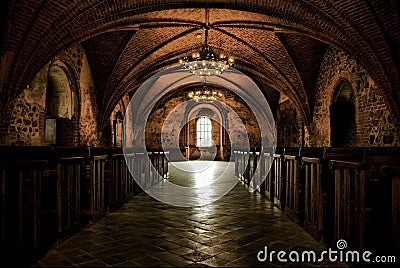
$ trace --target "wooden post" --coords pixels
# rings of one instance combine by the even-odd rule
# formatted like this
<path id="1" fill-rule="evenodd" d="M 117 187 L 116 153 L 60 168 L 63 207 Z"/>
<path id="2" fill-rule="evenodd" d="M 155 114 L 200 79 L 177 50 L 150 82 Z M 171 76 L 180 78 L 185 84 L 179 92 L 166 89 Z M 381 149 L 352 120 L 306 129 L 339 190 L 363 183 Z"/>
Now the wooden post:
<path id="1" fill-rule="evenodd" d="M 304 219 L 304 226 L 305 230 L 318 240 L 323 239 L 322 235 L 324 228 L 324 194 L 322 176 L 322 164 L 320 158 L 304 157 L 302 158 L 304 177 L 305 186 L 304 193 L 304 206 L 305 210 Z"/>
<path id="2" fill-rule="evenodd" d="M 286 192 L 285 213 L 297 223 L 302 224 L 303 213 L 301 204 L 304 202 L 302 195 L 303 189 L 301 188 L 302 184 L 300 181 L 300 157 L 293 155 L 284 155 L 284 158 L 286 170 L 285 175 L 286 173 Z"/>
<path id="3" fill-rule="evenodd" d="M 360 250 L 364 249 L 364 230 L 365 220 L 364 216 L 365 206 L 364 202 L 365 196 L 364 182 L 365 178 L 364 167 L 363 163 L 352 162 L 336 160 L 330 160 L 329 164 L 335 175 L 335 206 L 334 241 L 341 239 L 345 239 L 348 243 L 354 249 Z"/>
<path id="4" fill-rule="evenodd" d="M 391 238 L 385 239 L 390 241 L 391 243 L 390 247 L 391 251 L 390 253 L 394 254 L 399 257 L 400 253 L 400 166 L 391 166 L 385 165 L 381 167 L 380 172 L 383 177 L 387 182 L 387 184 L 390 184 L 391 192 Z M 388 194 L 387 192 L 382 194 Z"/>
<path id="5" fill-rule="evenodd" d="M 58 161 L 57 168 L 57 231 L 60 239 L 64 239 L 69 232 L 80 228 L 80 192 L 81 171 L 84 161 L 84 157 L 70 157 L 68 158 L 62 158 Z"/>

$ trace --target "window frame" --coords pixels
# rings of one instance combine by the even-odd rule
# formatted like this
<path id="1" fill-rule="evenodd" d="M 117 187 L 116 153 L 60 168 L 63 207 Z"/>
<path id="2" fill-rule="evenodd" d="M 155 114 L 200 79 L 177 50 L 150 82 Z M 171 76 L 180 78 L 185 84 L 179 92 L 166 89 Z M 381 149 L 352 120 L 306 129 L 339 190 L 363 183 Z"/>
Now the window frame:
<path id="1" fill-rule="evenodd" d="M 196 145 L 197 147 L 202 148 L 210 147 L 213 145 L 212 134 L 212 123 L 211 119 L 207 116 L 202 116 L 196 120 Z"/>

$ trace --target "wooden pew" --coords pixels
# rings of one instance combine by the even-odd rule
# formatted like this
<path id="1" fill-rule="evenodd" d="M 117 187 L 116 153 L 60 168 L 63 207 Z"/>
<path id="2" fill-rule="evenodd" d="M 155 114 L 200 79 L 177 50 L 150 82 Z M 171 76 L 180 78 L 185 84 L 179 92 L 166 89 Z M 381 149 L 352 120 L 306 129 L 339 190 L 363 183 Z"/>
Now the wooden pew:
<path id="1" fill-rule="evenodd" d="M 366 148 L 365 159 L 366 166 L 365 177 L 365 239 L 364 241 L 366 249 L 370 249 L 380 254 L 394 253 L 396 251 L 395 247 L 397 246 L 393 240 L 396 235 L 392 230 L 397 218 L 396 205 L 398 206 L 399 202 L 396 192 L 398 191 L 398 178 L 397 180 L 395 169 L 390 171 L 388 167 L 398 167 L 400 162 L 400 148 L 392 147 L 376 147 L 372 148 Z"/>
<path id="2" fill-rule="evenodd" d="M 13 160 L 2 162 L 1 171 L 1 234 L 2 238 L 1 247 L 1 263 L 5 264 L 9 263 L 26 265 L 31 263 L 36 260 L 37 256 L 41 254 L 45 248 L 41 239 L 41 234 L 45 229 L 40 220 L 41 188 L 41 181 L 48 164 L 46 160 Z"/>
<path id="3" fill-rule="evenodd" d="M 109 189 L 109 204 L 111 211 L 121 206 L 125 202 L 131 198 L 132 196 L 131 192 L 129 188 L 129 178 L 130 174 L 128 169 L 126 165 L 124 154 L 111 154 L 109 157 L 110 172 Z"/>
<path id="4" fill-rule="evenodd" d="M 77 196 L 75 185 L 76 175 L 73 165 L 68 165 L 64 159 L 79 155 L 81 156 L 88 155 L 88 148 L 61 148 L 37 146 L 25 146 L 23 147 L 1 147 L 2 155 L 0 158 L 2 164 L 11 161 L 24 162 L 33 164 L 42 161 L 46 161 L 46 167 L 42 172 L 40 184 L 40 215 L 41 231 L 39 237 L 41 248 L 45 250 L 57 243 L 67 238 L 79 229 L 79 213 L 78 216 L 78 221 L 75 213 L 77 204 L 79 204 L 79 193 Z M 65 191 L 71 185 L 70 191 Z M 11 194 L 8 189 L 6 194 Z"/>
<path id="5" fill-rule="evenodd" d="M 385 165 L 380 168 L 381 175 L 383 179 L 384 189 L 384 195 L 388 194 L 389 198 L 385 199 L 391 199 L 385 204 L 383 204 L 385 208 L 390 207 L 390 211 L 384 210 L 385 214 L 381 217 L 380 221 L 383 225 L 383 228 L 386 228 L 388 236 L 384 237 L 386 247 L 385 248 L 386 254 L 393 254 L 400 257 L 400 165 L 396 166 Z M 391 226 L 391 229 L 386 227 Z"/>
<path id="6" fill-rule="evenodd" d="M 324 242 L 325 239 L 323 235 L 326 221 L 324 217 L 328 211 L 325 198 L 327 191 L 327 176 L 323 173 L 324 169 L 324 162 L 323 160 L 324 148 L 321 147 L 317 148 L 301 148 L 300 152 L 301 162 L 299 185 L 299 190 L 301 193 L 299 196 L 299 213 L 303 227 L 303 228 L 315 238 Z"/>
<path id="7" fill-rule="evenodd" d="M 340 239 L 345 239 L 352 249 L 364 249 L 364 242 L 365 206 L 364 202 L 365 194 L 365 165 L 360 162 L 352 162 L 337 160 L 330 160 L 330 168 L 333 170 L 335 187 L 334 188 L 335 195 L 334 212 L 334 219 L 333 240 L 336 241 Z"/>
<path id="8" fill-rule="evenodd" d="M 107 155 L 93 155 L 86 158 L 85 171 L 85 175 L 81 181 L 81 210 L 82 220 L 86 223 L 93 223 L 99 220 L 106 212 L 105 194 L 106 192 L 105 188 L 107 187 L 106 182 L 106 176 L 108 175 L 107 168 Z"/>
<path id="9" fill-rule="evenodd" d="M 0 203 L 0 229 L 2 238 L 1 247 L 1 259 L 4 264 L 9 258 L 16 263 L 20 260 L 26 264 L 40 255 L 39 251 L 45 251 L 53 245 L 69 237 L 89 222 L 95 222 L 107 212 L 108 205 L 113 201 L 124 202 L 128 199 L 142 190 L 137 184 L 130 172 L 120 149 L 90 148 L 65 148 L 25 146 L 27 147 L 0 147 L 1 152 L 0 159 Z M 158 179 L 168 177 L 168 153 L 158 152 L 155 159 L 155 170 L 159 171 Z M 139 166 L 136 170 L 140 174 L 139 179 L 145 178 L 149 183 L 148 173 L 139 152 L 135 152 L 126 156 L 127 162 Z"/>
<path id="10" fill-rule="evenodd" d="M 323 148 L 323 154 L 321 166 L 322 172 L 322 181 L 321 185 L 323 190 L 324 201 L 323 214 L 323 227 L 321 239 L 328 244 L 332 244 L 337 243 L 335 239 L 339 236 L 335 233 L 339 230 L 336 230 L 334 224 L 337 220 L 335 213 L 339 209 L 335 207 L 339 204 L 335 198 L 336 193 L 335 191 L 336 183 L 335 170 L 336 166 L 330 166 L 330 162 L 331 160 L 348 162 L 357 164 L 365 162 L 365 148 L 361 147 L 335 148 L 328 147 Z"/>
<path id="11" fill-rule="evenodd" d="M 273 158 L 272 171 L 271 176 L 272 174 L 273 188 L 273 202 L 276 206 L 282 210 L 284 210 L 285 206 L 285 192 L 286 194 L 285 187 L 285 168 L 284 155 L 284 151 L 280 152 L 277 149 L 277 152 L 273 154 Z"/>
<path id="12" fill-rule="evenodd" d="M 134 152 L 130 152 L 125 154 L 126 163 L 129 170 L 130 175 L 128 179 L 128 186 L 127 188 L 130 195 L 135 195 L 143 191 L 142 187 L 139 184 L 137 180 L 141 179 L 137 175 L 141 172 L 138 172 L 137 167 L 138 161 L 136 161 L 136 157 Z"/>
<path id="13" fill-rule="evenodd" d="M 296 150 L 285 150 L 284 158 L 285 176 L 285 187 L 286 191 L 285 196 L 285 213 L 294 221 L 299 224 L 302 222 L 302 204 L 303 199 L 301 195 L 303 194 L 302 187 L 302 183 L 300 179 L 300 163 L 299 148 Z"/>
<path id="14" fill-rule="evenodd" d="M 263 155 L 263 165 L 265 169 L 265 180 L 264 184 L 265 186 L 264 190 L 264 194 L 268 200 L 270 200 L 273 204 L 274 200 L 274 179 L 273 181 L 274 176 L 274 172 L 275 172 L 273 168 L 274 154 L 270 152 L 265 152 L 261 155 Z"/>
<path id="15" fill-rule="evenodd" d="M 80 191 L 82 174 L 84 170 L 85 157 L 70 157 L 59 159 L 57 165 L 57 179 L 56 192 L 57 199 L 56 203 L 57 209 L 57 226 L 58 238 L 62 240 L 70 236 L 71 232 L 74 233 L 81 228 L 80 213 L 80 197 L 81 193 Z"/>
<path id="16" fill-rule="evenodd" d="M 285 208 L 285 212 L 295 223 L 301 224 L 303 216 L 302 209 L 304 206 L 303 197 L 302 199 L 303 189 L 303 183 L 300 176 L 300 157 L 297 155 L 292 155 L 284 155 L 285 164 L 286 184 L 286 192 L 285 199 L 286 197 Z"/>

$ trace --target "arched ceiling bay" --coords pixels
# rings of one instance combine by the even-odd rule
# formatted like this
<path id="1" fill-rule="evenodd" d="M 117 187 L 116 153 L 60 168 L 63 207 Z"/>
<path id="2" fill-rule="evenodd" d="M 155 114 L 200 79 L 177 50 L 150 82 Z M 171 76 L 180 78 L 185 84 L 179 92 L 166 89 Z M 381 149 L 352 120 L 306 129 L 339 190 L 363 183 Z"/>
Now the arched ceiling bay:
<path id="1" fill-rule="evenodd" d="M 399 17 L 399 2 L 394 0 L 340 0 L 332 1 L 312 0 L 308 1 L 282 0 L 259 1 L 255 0 L 183 1 L 172 0 L 162 1 L 144 1 L 84 0 L 80 1 L 42 0 L 21 1 L 8 0 L 8 13 L 4 18 L 4 38 L 2 42 L 2 66 L 2 75 L 6 78 L 1 88 L 3 101 L 14 97 L 55 54 L 73 44 L 81 43 L 87 53 L 93 76 L 103 124 L 123 95 L 133 91 L 150 76 L 167 67 L 177 63 L 179 58 L 200 48 L 204 42 L 204 36 L 196 38 L 197 33 L 203 33 L 202 26 L 205 22 L 205 6 L 209 5 L 211 26 L 209 44 L 216 52 L 223 51 L 236 57 L 235 67 L 252 78 L 264 92 L 264 96 L 270 96 L 271 106 L 277 101 L 276 92 L 280 92 L 288 96 L 304 118 L 306 123 L 310 123 L 315 93 L 315 82 L 322 58 L 329 45 L 346 52 L 356 58 L 369 73 L 385 96 L 393 112 L 398 113 L 400 50 Z"/>

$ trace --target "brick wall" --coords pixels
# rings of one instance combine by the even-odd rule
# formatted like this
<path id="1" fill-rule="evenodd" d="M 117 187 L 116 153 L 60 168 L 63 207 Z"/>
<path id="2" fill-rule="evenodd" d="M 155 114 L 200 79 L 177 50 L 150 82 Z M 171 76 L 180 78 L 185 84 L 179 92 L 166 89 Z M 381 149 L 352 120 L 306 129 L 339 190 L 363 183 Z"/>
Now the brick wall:
<path id="1" fill-rule="evenodd" d="M 161 131 L 164 124 L 171 135 L 182 135 L 179 131 L 182 126 L 179 124 L 171 124 L 165 123 L 166 118 L 177 105 L 187 100 L 187 93 L 193 89 L 185 91 L 181 90 L 171 96 L 167 96 L 159 101 L 152 111 L 147 122 L 146 129 L 146 143 L 147 147 L 160 148 L 161 146 Z M 243 122 L 245 126 L 251 147 L 259 147 L 261 142 L 259 126 L 254 115 L 244 102 L 235 95 L 228 91 L 224 91 L 224 97 L 225 95 L 224 103 L 232 108 L 236 112 Z M 232 124 L 232 120 L 228 119 L 232 116 L 228 112 L 227 116 L 229 124 L 229 128 L 228 132 L 231 136 L 235 135 L 234 140 L 238 140 L 243 137 L 243 133 L 239 133 L 238 127 Z M 190 136 L 191 145 L 195 145 L 195 123 L 191 123 L 191 128 L 192 132 Z M 216 145 L 220 144 L 220 136 L 213 132 L 213 140 Z M 187 103 L 181 107 L 180 112 L 184 115 Z M 217 123 L 213 122 L 213 129 L 219 128 Z"/>
<path id="2" fill-rule="evenodd" d="M 333 95 L 337 86 L 342 79 L 348 80 L 354 92 L 354 97 L 356 128 L 356 146 L 398 146 L 400 141 L 399 119 L 394 117 L 390 112 L 386 101 L 383 95 L 378 89 L 375 83 L 368 74 L 363 67 L 358 64 L 352 57 L 343 52 L 330 48 L 327 52 L 321 65 L 320 71 L 316 86 L 316 98 L 313 116 L 313 121 L 311 126 L 306 126 L 306 131 L 310 133 L 310 140 L 309 145 L 314 146 L 330 146 L 330 113 L 329 108 L 332 103 Z"/>

